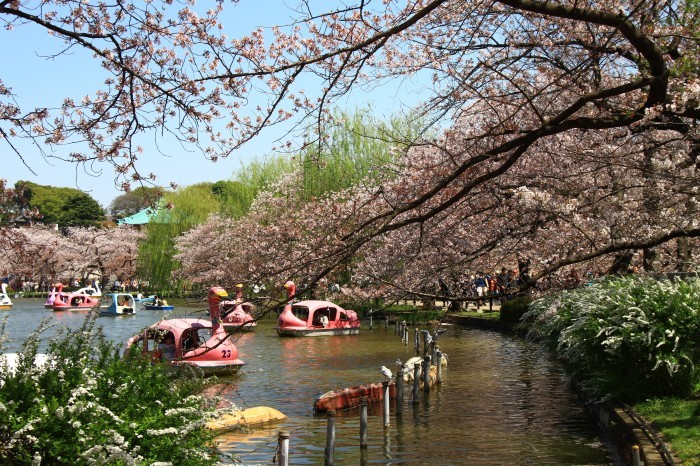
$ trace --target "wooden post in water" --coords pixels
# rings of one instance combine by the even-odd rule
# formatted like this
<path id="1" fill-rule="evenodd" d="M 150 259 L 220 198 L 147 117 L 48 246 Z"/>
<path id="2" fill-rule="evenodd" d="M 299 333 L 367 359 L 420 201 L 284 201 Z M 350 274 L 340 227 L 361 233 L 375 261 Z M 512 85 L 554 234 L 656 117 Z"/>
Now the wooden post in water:
<path id="1" fill-rule="evenodd" d="M 324 456 L 324 466 L 332 466 L 334 463 L 334 453 L 335 431 L 335 410 L 329 410 L 327 413 L 327 433 L 326 446 Z"/>
<path id="2" fill-rule="evenodd" d="M 366 449 L 368 445 L 367 442 L 368 413 L 368 401 L 366 397 L 361 397 L 360 402 L 360 446 L 362 449 Z"/>
<path id="3" fill-rule="evenodd" d="M 277 466 L 288 466 L 289 437 L 290 436 L 288 431 L 283 430 L 279 432 L 278 437 L 278 447 Z"/>
<path id="4" fill-rule="evenodd" d="M 370 313 L 369 320 L 369 329 L 371 330 L 373 327 L 373 318 L 371 314 Z"/>
<path id="5" fill-rule="evenodd" d="M 441 370 L 442 354 L 441 352 L 438 348 L 436 351 L 436 358 L 437 372 L 436 381 L 437 385 L 442 383 L 441 377 L 442 369 Z"/>
<path id="6" fill-rule="evenodd" d="M 424 358 L 423 363 L 423 374 L 424 392 L 427 393 L 430 391 L 429 376 L 430 371 L 431 359 L 430 355 L 426 355 Z"/>
<path id="7" fill-rule="evenodd" d="M 382 381 L 383 395 L 383 399 L 384 411 L 383 415 L 384 425 L 385 428 L 390 426 L 390 402 L 389 385 L 389 381 Z"/>
<path id="8" fill-rule="evenodd" d="M 414 345 L 416 354 L 420 354 L 420 339 L 419 334 L 420 330 L 417 326 L 415 329 L 414 338 Z"/>
<path id="9" fill-rule="evenodd" d="M 395 334 L 398 334 L 399 332 L 399 327 L 400 323 L 398 319 L 395 322 L 394 328 Z"/>
<path id="10" fill-rule="evenodd" d="M 384 325 L 385 330 L 388 330 L 389 324 L 389 317 L 387 316 L 385 316 L 385 327 Z"/>
<path id="11" fill-rule="evenodd" d="M 402 415 L 402 410 L 404 395 L 404 376 L 403 378 L 404 370 L 404 365 L 399 365 L 397 369 L 396 380 L 396 405 L 395 412 L 397 416 Z"/>
<path id="12" fill-rule="evenodd" d="M 414 364 L 413 371 L 414 375 L 413 384 L 413 389 L 412 396 L 414 405 L 419 404 L 418 395 L 420 379 L 420 374 L 421 364 Z"/>
<path id="13" fill-rule="evenodd" d="M 428 330 L 422 330 L 423 340 L 423 347 L 424 351 L 423 352 L 423 356 L 425 356 L 429 354 L 430 348 L 430 342 L 429 344 L 430 338 L 430 331 Z"/>

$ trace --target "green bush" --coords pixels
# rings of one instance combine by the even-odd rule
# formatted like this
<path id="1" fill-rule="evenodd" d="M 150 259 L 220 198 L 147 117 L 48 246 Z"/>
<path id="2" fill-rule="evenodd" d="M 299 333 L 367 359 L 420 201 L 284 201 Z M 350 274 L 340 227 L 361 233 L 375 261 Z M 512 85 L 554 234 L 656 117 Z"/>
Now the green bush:
<path id="1" fill-rule="evenodd" d="M 118 347 L 106 340 L 100 328 L 95 326 L 95 316 L 89 316 L 77 331 L 62 330 L 48 344 L 46 365 L 34 365 L 42 333 L 48 328 L 45 321 L 26 341 L 19 356 L 16 370 L 0 364 L 0 415 L 3 421 L 0 427 L 0 463 L 14 465 L 33 464 L 151 464 L 158 462 L 182 465 L 215 465 L 219 456 L 209 448 L 213 434 L 203 426 L 213 410 L 199 394 L 207 382 L 197 378 L 173 380 L 166 371 L 164 364 L 155 364 L 139 355 L 122 359 Z"/>
<path id="2" fill-rule="evenodd" d="M 687 397 L 697 392 L 700 381 L 700 315 L 700 280 L 658 280 L 627 277 L 606 280 L 588 287 L 558 293 L 533 302 L 530 310 L 523 318 L 529 325 L 529 336 L 546 342 L 573 372 L 586 381 L 601 395 L 609 394 L 621 397 L 631 402 L 653 396 L 672 396 Z"/>
<path id="3" fill-rule="evenodd" d="M 502 303 L 500 313 L 500 320 L 505 322 L 514 323 L 518 323 L 522 317 L 528 310 L 528 306 L 533 300 L 528 295 L 511 299 Z"/>

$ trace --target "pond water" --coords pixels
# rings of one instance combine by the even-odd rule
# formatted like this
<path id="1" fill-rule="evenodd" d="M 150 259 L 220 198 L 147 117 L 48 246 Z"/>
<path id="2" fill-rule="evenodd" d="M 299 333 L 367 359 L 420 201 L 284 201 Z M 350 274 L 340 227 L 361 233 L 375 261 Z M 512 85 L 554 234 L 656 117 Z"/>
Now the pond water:
<path id="1" fill-rule="evenodd" d="M 528 465 L 611 465 L 620 463 L 606 447 L 559 366 L 530 343 L 494 332 L 450 326 L 437 342 L 450 361 L 443 373 L 443 383 L 428 394 L 420 393 L 419 404 L 413 404 L 407 391 L 403 414 L 398 416 L 392 411 L 390 427 L 384 429 L 381 405 L 370 405 L 368 420 L 368 449 L 359 449 L 359 409 L 339 412 L 336 417 L 335 464 Z M 236 337 L 241 359 L 247 363 L 239 375 L 232 377 L 234 389 L 229 396 L 239 407 L 268 406 L 279 410 L 289 417 L 286 421 L 261 429 L 226 434 L 216 438 L 225 462 L 235 462 L 227 455 L 236 456 L 242 464 L 273 464 L 279 430 L 290 432 L 289 464 L 323 464 L 326 438 L 326 415 L 313 413 L 313 400 L 323 392 L 383 380 L 378 368 L 383 365 L 395 370 L 395 359 L 405 360 L 416 355 L 412 346 L 404 344 L 391 326 L 377 325 L 370 331 L 365 323 L 360 335 L 310 338 L 279 338 L 274 331 L 275 319 L 264 318 L 255 331 Z M 45 317 L 75 329 L 85 319 L 82 312 L 54 312 L 43 308 L 43 299 L 14 299 L 15 305 L 8 313 L 6 333 L 10 338 L 7 351 L 17 351 L 24 339 Z M 97 320 L 111 340 L 121 342 L 162 317 L 163 312 L 140 310 L 133 316 L 101 317 Z M 175 313 L 199 317 L 205 315 L 203 308 L 176 306 Z"/>

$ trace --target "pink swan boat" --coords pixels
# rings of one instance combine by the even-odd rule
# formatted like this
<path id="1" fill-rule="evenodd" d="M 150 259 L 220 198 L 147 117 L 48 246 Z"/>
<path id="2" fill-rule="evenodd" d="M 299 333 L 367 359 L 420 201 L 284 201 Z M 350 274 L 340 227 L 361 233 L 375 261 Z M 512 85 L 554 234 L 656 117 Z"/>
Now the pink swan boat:
<path id="1" fill-rule="evenodd" d="M 100 307 L 100 299 L 83 293 L 72 293 L 68 294 L 62 292 L 62 286 L 59 282 L 59 290 L 54 298 L 52 309 L 55 311 L 68 311 L 89 310 Z"/>
<path id="2" fill-rule="evenodd" d="M 68 293 L 62 293 L 63 286 L 62 282 L 61 283 L 53 284 L 50 292 L 43 306 L 48 309 L 52 309 L 55 298 L 59 295 L 63 294 L 63 301 L 67 301 Z"/>
<path id="3" fill-rule="evenodd" d="M 356 312 L 352 310 L 346 310 L 330 301 L 310 300 L 292 303 L 296 288 L 293 282 L 289 281 L 284 285 L 287 290 L 289 300 L 279 317 L 276 331 L 280 337 L 288 336 L 293 337 L 313 336 L 346 335 L 359 334 L 361 324 Z"/>
<path id="4" fill-rule="evenodd" d="M 242 285 L 237 285 L 236 299 L 223 299 L 228 297 L 226 291 L 222 289 L 222 301 L 218 304 L 220 308 L 218 311 L 221 315 L 222 323 L 226 330 L 247 331 L 253 330 L 258 325 L 252 314 L 254 307 L 253 303 L 243 302 Z M 212 312 L 210 303 L 210 313 Z"/>
<path id="5" fill-rule="evenodd" d="M 210 312 L 210 319 L 180 318 L 162 320 L 148 327 L 141 333 L 132 337 L 127 343 L 126 352 L 137 350 L 155 359 L 159 359 L 169 363 L 173 370 L 195 370 L 207 375 L 236 373 L 245 363 L 238 358 L 239 350 L 230 339 L 222 324 L 220 313 L 222 300 L 228 296 L 225 290 L 219 287 L 212 287 L 208 293 L 208 301 Z"/>

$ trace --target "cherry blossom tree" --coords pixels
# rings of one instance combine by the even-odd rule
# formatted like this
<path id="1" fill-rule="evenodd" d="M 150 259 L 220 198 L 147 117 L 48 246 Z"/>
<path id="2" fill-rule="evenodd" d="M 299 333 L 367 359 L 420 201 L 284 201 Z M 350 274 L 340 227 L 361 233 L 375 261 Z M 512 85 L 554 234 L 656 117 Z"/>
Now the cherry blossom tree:
<path id="1" fill-rule="evenodd" d="M 145 234 L 141 231 L 127 225 L 114 228 L 101 229 L 91 228 L 72 228 L 68 230 L 67 235 L 69 242 L 67 253 L 77 261 L 78 277 L 86 278 L 90 275 L 96 275 L 105 284 L 110 277 L 116 277 L 122 280 L 130 279 L 135 275 L 140 242 L 145 238 Z"/>
<path id="2" fill-rule="evenodd" d="M 89 49 L 110 76 L 102 89 L 80 101 L 67 100 L 57 114 L 47 109 L 19 110 L 5 87 L 2 124 L 11 125 L 5 134 L 40 138 L 51 145 L 83 140 L 89 149 L 71 156 L 77 161 L 104 160 L 114 164 L 127 189 L 131 181 L 154 177 L 137 172 L 137 135 L 158 130 L 196 146 L 212 159 L 228 156 L 265 128 L 299 116 L 300 127 L 316 126 L 305 134 L 322 135 L 329 105 L 353 90 L 395 79 L 417 79 L 426 97 L 421 114 L 444 130 L 440 137 L 411 143 L 400 166 L 382 183 L 353 189 L 298 206 L 296 192 L 263 195 L 250 216 L 225 231 L 237 235 L 224 245 L 226 251 L 251 251 L 235 273 L 306 274 L 318 277 L 358 260 L 368 261 L 361 273 L 379 280 L 391 270 L 397 286 L 402 272 L 433 271 L 447 261 L 460 268 L 485 267 L 525 254 L 537 261 L 534 279 L 559 269 L 600 259 L 600 266 L 615 272 L 641 252 L 649 269 L 657 262 L 675 267 L 663 253 L 675 250 L 680 263 L 692 261 L 694 238 L 698 238 L 697 119 L 700 114 L 697 31 L 699 9 L 692 3 L 495 0 L 468 2 L 461 0 L 354 0 L 326 12 L 303 0 L 291 25 L 257 30 L 231 40 L 222 33 L 223 2 L 198 15 L 189 3 L 176 12 L 167 3 L 86 5 L 82 2 L 42 2 L 42 9 L 31 9 L 21 2 L 1 2 L 0 15 L 10 25 L 26 22 L 45 27 L 72 47 Z"/>
<path id="3" fill-rule="evenodd" d="M 108 277 L 113 276 L 128 278 L 134 276 L 139 242 L 143 237 L 143 233 L 129 227 L 122 227 L 106 229 L 86 228 L 73 228 L 63 231 L 42 225 L 32 225 L 31 227 L 12 230 L 16 247 L 9 249 L 3 257 L 0 267 L 16 276 L 20 276 L 48 286 L 52 283 L 58 282 L 69 283 L 73 278 L 85 279 L 89 277 L 98 278 L 104 283 Z"/>
<path id="4" fill-rule="evenodd" d="M 10 250 L 6 256 L 9 262 L 7 270 L 17 276 L 26 277 L 46 286 L 56 282 L 68 283 L 71 278 L 76 276 L 76 269 L 73 257 L 67 254 L 68 246 L 68 239 L 53 227 L 37 224 L 27 228 L 13 229 L 15 247 Z"/>

